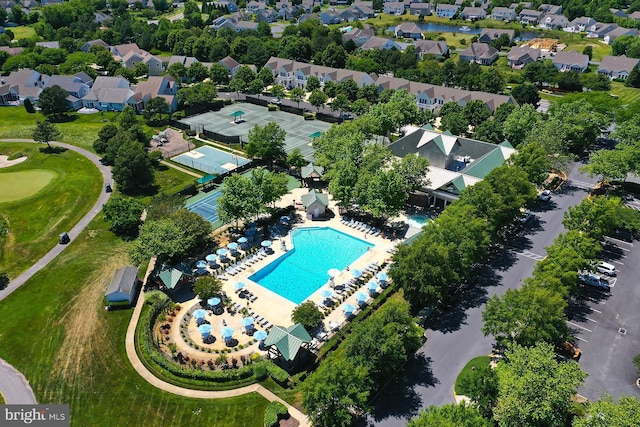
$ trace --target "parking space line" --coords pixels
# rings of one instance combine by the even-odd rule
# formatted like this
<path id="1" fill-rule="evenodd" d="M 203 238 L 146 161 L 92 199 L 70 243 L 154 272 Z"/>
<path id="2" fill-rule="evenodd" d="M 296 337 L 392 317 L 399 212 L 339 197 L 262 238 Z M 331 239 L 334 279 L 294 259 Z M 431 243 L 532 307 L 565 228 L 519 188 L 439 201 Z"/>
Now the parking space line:
<path id="1" fill-rule="evenodd" d="M 616 242 L 629 245 L 629 246 L 633 246 L 633 243 L 629 242 L 609 236 L 605 236 L 605 239 L 610 240 L 616 241 Z"/>
<path id="2" fill-rule="evenodd" d="M 580 325 L 574 323 L 570 321 L 567 321 L 567 323 L 571 325 L 579 328 L 584 330 L 588 332 L 593 332 L 593 331 L 587 328 Z"/>
<path id="3" fill-rule="evenodd" d="M 592 308 L 591 308 L 591 310 L 597 313 L 601 314 L 603 312 L 596 309 Z"/>
<path id="4" fill-rule="evenodd" d="M 586 343 L 588 343 L 588 341 L 578 336 L 575 336 L 576 339 Z"/>
<path id="5" fill-rule="evenodd" d="M 607 304 L 603 301 L 600 301 L 595 299 L 591 297 L 588 297 L 587 295 L 587 299 L 593 302 L 600 304 L 606 305 Z"/>
<path id="6" fill-rule="evenodd" d="M 624 263 L 619 261 L 615 261 L 613 260 L 610 262 L 615 263 L 620 265 L 624 265 Z"/>
<path id="7" fill-rule="evenodd" d="M 594 323 L 598 323 L 596 320 L 586 317 L 585 318 L 585 319 Z"/>

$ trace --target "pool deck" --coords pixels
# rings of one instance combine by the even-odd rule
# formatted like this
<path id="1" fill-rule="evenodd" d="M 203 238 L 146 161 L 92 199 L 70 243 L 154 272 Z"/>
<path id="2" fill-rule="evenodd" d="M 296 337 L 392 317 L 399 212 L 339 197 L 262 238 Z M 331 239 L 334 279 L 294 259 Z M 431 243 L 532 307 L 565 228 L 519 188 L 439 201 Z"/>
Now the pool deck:
<path id="1" fill-rule="evenodd" d="M 229 298 L 243 307 L 249 308 L 272 324 L 286 327 L 292 325 L 291 314 L 297 305 L 276 293 L 265 288 L 250 280 L 250 276 L 286 253 L 282 250 L 280 241 L 273 241 L 272 253 L 234 276 L 226 275 L 227 279 L 223 281 L 223 289 Z M 358 269 L 362 270 L 371 263 L 381 264 L 390 259 L 390 254 L 386 251 L 393 243 L 382 235 L 374 237 L 340 223 L 341 218 L 337 213 L 333 219 L 316 221 L 305 219 L 301 223 L 295 224 L 295 228 L 316 227 L 329 227 L 369 242 L 375 246 L 349 265 L 350 271 L 344 270 L 333 280 L 337 286 L 349 281 L 354 276 L 349 272 Z M 250 343 L 250 338 L 240 332 L 244 329 L 240 323 L 243 315 L 239 313 L 232 315 L 225 312 L 222 316 L 207 315 L 206 319 L 212 323 L 212 335 L 217 337 L 216 343 L 209 347 L 213 349 L 224 347 L 219 336 L 223 318 L 228 325 L 236 330 L 234 337 L 242 344 Z M 331 332 L 330 324 L 342 325 L 346 320 L 341 306 L 348 303 L 358 307 L 354 293 L 344 301 L 334 305 L 334 310 L 324 318 L 325 331 Z M 182 352 L 201 357 L 211 358 L 211 354 L 198 351 L 188 346 L 180 337 L 177 328 L 172 328 L 172 338 Z M 309 191 L 305 188 L 293 189 L 276 204 L 281 207 L 291 206 Z M 255 301 L 248 304 L 246 299 L 240 297 L 234 290 L 234 285 L 238 282 L 245 282 L 247 290 L 257 297 Z M 200 299 L 196 298 L 182 304 L 177 320 L 180 321 L 189 309 L 198 303 Z M 330 284 L 327 275 L 327 285 L 319 288 L 306 300 L 318 303 L 323 301 L 320 291 Z M 194 324 L 190 324 L 190 338 L 200 346 L 202 341 Z M 253 352 L 258 350 L 256 343 L 236 353 L 230 353 L 233 355 Z M 283 238 L 287 249 L 293 248 L 290 234 Z M 335 201 L 330 198 L 329 209 L 336 213 L 338 209 Z M 366 282 L 359 290 L 368 293 Z M 256 329 L 263 328 L 256 324 Z"/>

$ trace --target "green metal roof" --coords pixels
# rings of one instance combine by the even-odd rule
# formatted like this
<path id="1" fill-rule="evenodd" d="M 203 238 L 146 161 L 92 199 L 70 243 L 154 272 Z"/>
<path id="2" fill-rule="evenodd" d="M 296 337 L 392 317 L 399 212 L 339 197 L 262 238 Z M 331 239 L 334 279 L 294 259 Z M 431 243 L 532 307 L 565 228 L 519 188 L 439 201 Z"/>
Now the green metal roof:
<path id="1" fill-rule="evenodd" d="M 302 178 L 308 178 L 314 175 L 316 175 L 320 178 L 323 176 L 324 172 L 324 168 L 320 166 L 314 165 L 313 163 L 309 163 L 307 166 L 303 166 L 301 169 L 301 174 Z"/>
<path id="2" fill-rule="evenodd" d="M 216 175 L 206 175 L 202 177 L 198 179 L 197 178 L 197 183 L 202 184 L 208 183 L 216 178 Z"/>
<path id="3" fill-rule="evenodd" d="M 466 184 L 463 176 L 459 176 L 457 177 L 451 181 L 451 183 L 456 189 L 459 194 L 465 187 L 466 189 Z"/>
<path id="4" fill-rule="evenodd" d="M 496 148 L 471 164 L 470 166 L 465 169 L 464 173 L 471 176 L 482 179 L 495 168 L 500 166 L 504 163 L 505 159 L 503 155 L 502 150 L 496 147 Z"/>
<path id="5" fill-rule="evenodd" d="M 506 140 L 499 144 L 498 145 L 506 148 L 515 149 L 511 143 L 508 140 L 504 139 Z"/>
<path id="6" fill-rule="evenodd" d="M 268 347 L 269 346 L 275 345 L 279 352 L 285 360 L 290 361 L 294 360 L 300 349 L 302 344 L 311 342 L 312 338 L 306 330 L 301 324 L 296 324 L 286 328 L 279 326 L 274 326 L 265 340 L 264 345 Z"/>
<path id="7" fill-rule="evenodd" d="M 447 151 L 441 136 L 439 135 L 432 140 L 432 141 L 441 151 L 443 154 L 447 155 Z"/>
<path id="8" fill-rule="evenodd" d="M 302 196 L 302 202 L 305 208 L 307 208 L 317 201 L 324 206 L 328 206 L 329 202 L 328 194 L 319 192 L 314 189 L 309 192 L 309 193 Z"/>
<path id="9" fill-rule="evenodd" d="M 169 289 L 174 289 L 179 282 L 183 275 L 192 275 L 192 272 L 187 263 L 181 263 L 175 266 L 163 266 L 161 271 L 158 274 L 158 276 L 165 286 Z"/>

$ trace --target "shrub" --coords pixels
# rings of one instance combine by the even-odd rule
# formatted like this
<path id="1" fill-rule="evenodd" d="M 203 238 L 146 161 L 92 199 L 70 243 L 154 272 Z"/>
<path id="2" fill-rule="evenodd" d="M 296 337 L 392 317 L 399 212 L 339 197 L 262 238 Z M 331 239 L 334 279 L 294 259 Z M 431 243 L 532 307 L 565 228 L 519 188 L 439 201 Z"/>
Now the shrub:
<path id="1" fill-rule="evenodd" d="M 266 368 L 269 375 L 277 382 L 282 385 L 286 384 L 289 378 L 288 372 L 273 363 L 270 361 L 266 363 Z"/>
<path id="2" fill-rule="evenodd" d="M 274 104 L 268 104 L 268 111 L 276 111 L 278 110 L 278 106 Z"/>
<path id="3" fill-rule="evenodd" d="M 304 115 L 303 114 L 305 120 L 314 120 L 315 118 L 315 114 L 312 112 L 305 112 Z"/>
<path id="4" fill-rule="evenodd" d="M 288 413 L 287 407 L 280 402 L 276 401 L 271 401 L 267 406 L 265 410 L 264 423 L 264 427 L 271 427 L 277 425 L 280 419 L 285 418 Z"/>

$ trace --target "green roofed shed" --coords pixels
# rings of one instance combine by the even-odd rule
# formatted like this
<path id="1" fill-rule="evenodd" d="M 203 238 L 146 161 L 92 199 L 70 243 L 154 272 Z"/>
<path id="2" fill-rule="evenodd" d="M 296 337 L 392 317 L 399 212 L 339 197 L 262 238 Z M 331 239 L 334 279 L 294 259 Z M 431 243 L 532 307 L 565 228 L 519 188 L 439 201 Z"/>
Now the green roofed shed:
<path id="1" fill-rule="evenodd" d="M 314 218 L 326 215 L 325 214 L 326 209 L 329 204 L 329 198 L 327 193 L 322 193 L 314 189 L 308 193 L 302 196 L 302 203 L 304 207 L 307 214 L 308 215 Z"/>
<path id="2" fill-rule="evenodd" d="M 181 263 L 175 266 L 169 266 L 163 265 L 157 274 L 157 278 L 163 283 L 166 288 L 172 290 L 179 286 L 182 283 L 186 277 L 192 277 L 193 273 L 190 267 L 185 263 Z"/>
<path id="3" fill-rule="evenodd" d="M 312 163 L 307 164 L 309 165 L 301 167 L 301 178 L 306 179 L 312 178 L 313 179 L 318 178 L 316 179 L 321 179 L 324 173 L 324 168 L 320 166 L 315 165 Z"/>
<path id="4" fill-rule="evenodd" d="M 245 114 L 242 110 L 238 110 L 234 112 L 229 115 L 236 121 L 241 118 L 242 115 Z"/>
<path id="5" fill-rule="evenodd" d="M 312 338 L 306 330 L 301 324 L 295 324 L 287 328 L 280 326 L 274 326 L 265 340 L 264 345 L 269 348 L 270 353 L 275 346 L 275 356 L 282 359 L 286 362 L 292 362 L 300 352 L 300 349 L 305 347 L 304 345 L 311 342 Z"/>

